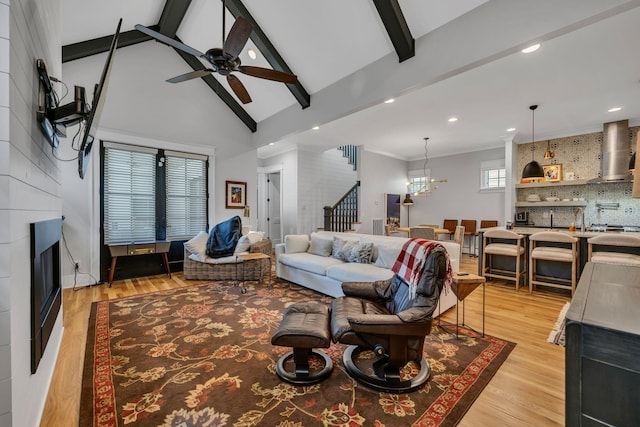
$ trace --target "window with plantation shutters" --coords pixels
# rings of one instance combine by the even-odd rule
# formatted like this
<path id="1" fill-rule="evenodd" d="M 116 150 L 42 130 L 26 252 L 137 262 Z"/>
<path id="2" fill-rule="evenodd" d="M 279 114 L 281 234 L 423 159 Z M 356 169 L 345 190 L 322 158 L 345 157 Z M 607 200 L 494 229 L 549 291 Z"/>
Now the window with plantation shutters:
<path id="1" fill-rule="evenodd" d="M 206 230 L 207 214 L 206 157 L 166 151 L 165 165 L 166 181 L 166 222 L 167 226 L 166 235 L 166 240 L 180 240 L 189 239 L 194 236 L 200 231 Z"/>
<path id="2" fill-rule="evenodd" d="M 108 145 L 105 149 L 104 172 L 104 240 L 106 244 L 135 241 L 152 241 L 156 239 L 155 182 L 156 171 L 155 164 L 156 155 L 155 150 L 133 149 L 121 149 L 116 146 Z"/>
<path id="3" fill-rule="evenodd" d="M 188 240 L 201 231 L 207 229 L 207 156 L 141 147 L 103 141 L 104 150 L 103 165 L 103 219 L 104 241 L 106 245 L 124 242 L 139 242 L 159 240 Z"/>

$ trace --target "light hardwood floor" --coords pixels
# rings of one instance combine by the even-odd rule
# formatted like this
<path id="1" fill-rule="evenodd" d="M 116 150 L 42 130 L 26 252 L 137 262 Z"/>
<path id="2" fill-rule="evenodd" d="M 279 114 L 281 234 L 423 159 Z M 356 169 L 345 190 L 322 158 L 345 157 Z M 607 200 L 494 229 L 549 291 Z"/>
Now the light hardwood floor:
<path id="1" fill-rule="evenodd" d="M 537 290 L 531 295 L 522 288 L 517 293 L 513 285 L 502 282 L 488 282 L 486 288 L 486 333 L 518 344 L 461 421 L 460 426 L 545 426 L 564 425 L 564 348 L 547 343 L 546 339 L 562 307 L 570 298 L 567 294 Z M 104 285 L 76 290 L 64 289 L 63 312 L 64 331 L 59 355 L 42 417 L 41 426 L 77 426 L 85 345 L 91 302 L 117 298 L 165 289 L 188 286 L 206 282 L 196 281 L 184 281 L 181 273 L 175 273 L 171 279 L 164 275 L 114 282 L 111 288 Z M 479 287 L 465 301 L 466 323 L 479 330 L 481 326 L 482 291 Z M 477 273 L 477 258 L 462 255 L 461 271 Z M 455 322 L 455 307 L 442 315 L 445 322 Z"/>

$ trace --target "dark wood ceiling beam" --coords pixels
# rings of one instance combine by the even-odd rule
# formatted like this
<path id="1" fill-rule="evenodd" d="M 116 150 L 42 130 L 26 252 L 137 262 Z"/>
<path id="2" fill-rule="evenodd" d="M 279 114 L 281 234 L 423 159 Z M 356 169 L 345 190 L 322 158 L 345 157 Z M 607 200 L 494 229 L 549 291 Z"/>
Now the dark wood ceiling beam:
<path id="1" fill-rule="evenodd" d="M 180 41 L 176 34 L 192 0 L 167 0 L 158 24 L 159 32 L 166 36 Z M 257 128 L 257 124 L 253 119 L 226 89 L 220 83 L 213 75 L 202 77 L 204 81 L 233 112 L 252 132 L 256 132 Z M 201 70 L 206 68 L 199 59 L 185 52 L 178 49 L 174 49 L 193 70 Z"/>
<path id="2" fill-rule="evenodd" d="M 220 98 L 242 121 L 252 132 L 256 132 L 257 128 L 257 124 L 245 110 L 240 105 L 235 99 L 218 81 L 213 75 L 209 75 L 202 78 L 205 82 Z M 195 70 L 201 70 L 206 68 L 197 58 L 187 53 L 177 49 L 173 49 Z"/>
<path id="3" fill-rule="evenodd" d="M 181 23 L 190 5 L 191 0 L 167 0 L 160 17 L 158 24 L 158 31 L 167 37 L 174 38 Z"/>
<path id="4" fill-rule="evenodd" d="M 398 56 L 400 63 L 415 56 L 415 42 L 408 27 L 400 6 L 397 0 L 373 0 L 377 10 L 390 38 Z"/>
<path id="5" fill-rule="evenodd" d="M 255 20 L 243 4 L 241 0 L 226 0 L 225 4 L 227 8 L 234 17 L 242 16 L 252 24 L 253 28 L 251 39 L 259 50 L 260 50 L 273 69 L 289 73 L 294 74 L 282 57 Z M 288 84 L 286 85 L 303 109 L 310 105 L 310 96 L 299 81 L 294 84 Z"/>
<path id="6" fill-rule="evenodd" d="M 113 35 L 109 35 L 103 37 L 67 45 L 62 47 L 62 61 L 63 63 L 83 58 L 97 54 L 109 51 L 113 37 Z M 136 30 L 132 30 L 120 33 L 117 47 L 119 48 L 144 42 L 152 39 L 152 38 Z M 157 30 L 157 27 L 149 27 L 155 30 Z"/>

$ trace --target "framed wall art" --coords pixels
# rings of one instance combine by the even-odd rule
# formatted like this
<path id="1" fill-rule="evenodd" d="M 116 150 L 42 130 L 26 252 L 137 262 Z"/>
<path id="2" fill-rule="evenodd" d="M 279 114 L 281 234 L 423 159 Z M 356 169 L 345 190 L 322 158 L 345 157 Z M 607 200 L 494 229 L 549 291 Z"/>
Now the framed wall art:
<path id="1" fill-rule="evenodd" d="M 385 219 L 385 225 L 389 226 L 389 230 L 396 230 L 400 225 L 400 194 L 396 194 L 384 193 L 385 202 L 384 209 Z"/>
<path id="2" fill-rule="evenodd" d="M 543 165 L 544 174 L 545 178 L 545 181 L 554 182 L 561 181 L 562 177 L 562 164 L 553 164 L 551 165 Z"/>
<path id="3" fill-rule="evenodd" d="M 225 205 L 227 209 L 243 209 L 246 205 L 246 194 L 246 182 L 230 181 L 226 181 L 226 203 Z"/>

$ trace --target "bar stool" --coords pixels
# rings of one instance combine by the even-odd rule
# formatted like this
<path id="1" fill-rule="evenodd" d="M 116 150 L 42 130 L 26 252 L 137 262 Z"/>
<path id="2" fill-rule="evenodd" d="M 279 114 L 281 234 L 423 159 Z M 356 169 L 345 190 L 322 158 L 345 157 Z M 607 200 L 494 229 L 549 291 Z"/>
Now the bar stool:
<path id="1" fill-rule="evenodd" d="M 578 238 L 560 232 L 548 231 L 541 231 L 533 234 L 529 236 L 530 247 L 529 248 L 529 292 L 532 293 L 534 285 L 543 285 L 545 286 L 566 289 L 569 283 L 571 287 L 571 295 L 573 296 L 577 282 L 578 258 L 579 260 Z M 558 262 L 571 264 L 571 278 L 567 279 L 558 275 L 550 274 L 538 274 L 537 261 L 540 260 Z M 546 242 L 541 245 L 537 242 Z"/>
<path id="2" fill-rule="evenodd" d="M 608 233 L 588 238 L 588 261 L 598 263 L 640 266 L 640 255 L 638 255 L 640 244 L 640 237 L 621 234 L 608 234 Z M 630 253 L 635 247 L 637 253 Z"/>
<path id="3" fill-rule="evenodd" d="M 461 222 L 461 226 L 465 227 L 464 237 L 469 237 L 469 256 L 475 256 L 476 241 L 475 236 L 476 236 L 476 232 L 477 220 L 464 220 L 464 218 Z M 473 243 L 473 249 L 471 248 Z"/>
<path id="4" fill-rule="evenodd" d="M 481 220 L 480 223 L 480 229 L 485 229 L 495 227 L 499 226 L 498 225 L 498 221 L 496 220 Z M 479 235 L 479 234 L 478 230 L 476 230 L 475 235 L 476 242 Z"/>
<path id="5" fill-rule="evenodd" d="M 451 237 L 455 232 L 455 228 L 458 224 L 458 220 L 456 219 L 444 219 L 443 224 L 443 229 L 447 229 L 449 232 L 449 240 Z"/>
<path id="6" fill-rule="evenodd" d="M 524 285 L 526 285 L 527 278 L 526 273 L 526 264 L 525 237 L 510 230 L 492 229 L 483 233 L 483 248 L 482 271 L 482 276 L 515 281 L 516 292 L 519 289 L 521 277 L 524 279 Z M 493 256 L 495 255 L 515 258 L 515 271 L 493 268 Z M 487 258 L 489 262 L 487 267 Z"/>

